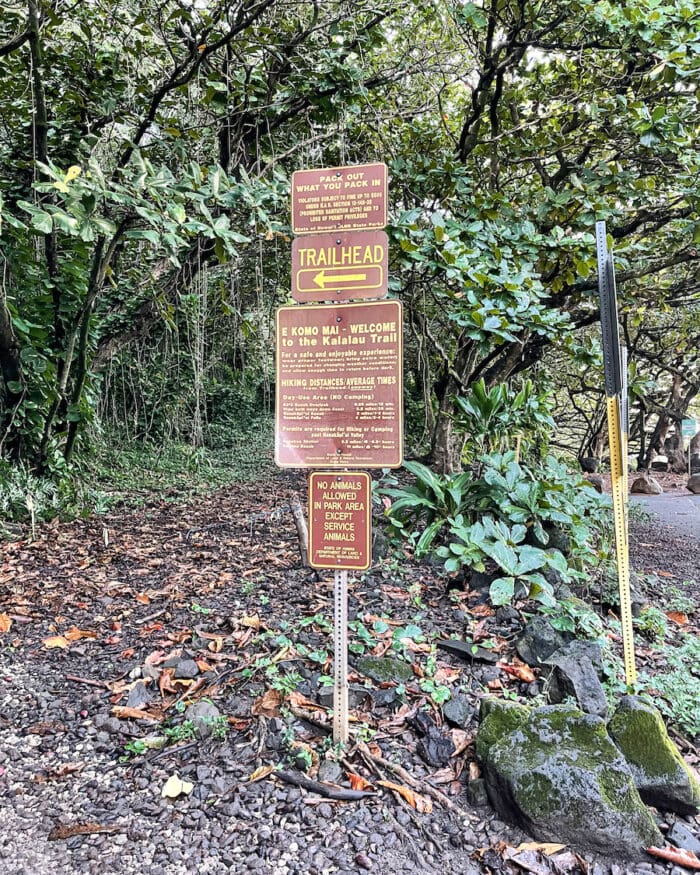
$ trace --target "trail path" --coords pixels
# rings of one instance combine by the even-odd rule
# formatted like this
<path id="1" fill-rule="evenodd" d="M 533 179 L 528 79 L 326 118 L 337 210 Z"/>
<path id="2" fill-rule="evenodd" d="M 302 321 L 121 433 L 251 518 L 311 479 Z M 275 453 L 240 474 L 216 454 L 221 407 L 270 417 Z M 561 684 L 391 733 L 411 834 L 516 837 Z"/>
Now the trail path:
<path id="1" fill-rule="evenodd" d="M 700 495 L 684 494 L 664 494 L 656 496 L 645 496 L 637 495 L 631 496 L 631 501 L 641 506 L 656 517 L 664 526 L 669 528 L 677 536 L 688 539 L 692 542 L 700 544 Z"/>

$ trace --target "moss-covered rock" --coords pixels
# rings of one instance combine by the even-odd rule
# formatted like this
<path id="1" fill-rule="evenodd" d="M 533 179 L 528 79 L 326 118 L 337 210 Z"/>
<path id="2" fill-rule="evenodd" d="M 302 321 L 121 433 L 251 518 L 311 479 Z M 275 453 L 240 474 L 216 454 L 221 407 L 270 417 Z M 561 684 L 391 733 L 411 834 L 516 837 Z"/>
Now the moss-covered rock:
<path id="1" fill-rule="evenodd" d="M 389 657 L 381 657 L 365 656 L 355 661 L 355 668 L 362 674 L 378 683 L 395 682 L 404 683 L 413 679 L 414 675 L 410 664 L 402 660 Z"/>
<path id="2" fill-rule="evenodd" d="M 634 781 L 642 799 L 649 804 L 661 809 L 673 811 L 683 814 L 695 814 L 700 808 L 700 780 L 683 759 L 677 747 L 669 737 L 660 714 L 653 706 L 634 696 L 625 696 L 620 702 L 608 726 L 608 730 L 615 743 L 630 765 Z"/>
<path id="3" fill-rule="evenodd" d="M 550 706 L 533 709 L 491 699 L 482 708 L 482 720 L 476 740 L 476 752 L 481 763 L 491 803 L 502 817 L 521 826 L 538 839 L 564 842 L 578 849 L 633 859 L 642 855 L 643 849 L 662 840 L 658 829 L 636 790 L 629 766 L 609 737 L 603 719 L 567 706 Z"/>

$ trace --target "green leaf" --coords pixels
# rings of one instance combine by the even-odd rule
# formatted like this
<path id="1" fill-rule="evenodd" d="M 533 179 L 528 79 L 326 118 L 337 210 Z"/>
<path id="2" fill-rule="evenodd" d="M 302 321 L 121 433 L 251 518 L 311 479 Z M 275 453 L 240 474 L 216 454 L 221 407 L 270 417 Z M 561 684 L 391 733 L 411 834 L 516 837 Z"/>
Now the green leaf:
<path id="1" fill-rule="evenodd" d="M 493 605 L 505 605 L 512 601 L 514 593 L 515 578 L 510 576 L 498 578 L 491 583 L 490 588 L 490 599 Z"/>
<path id="2" fill-rule="evenodd" d="M 38 210 L 33 213 L 31 217 L 31 224 L 34 229 L 44 234 L 49 234 L 53 229 L 53 224 L 51 215 L 43 210 Z"/>

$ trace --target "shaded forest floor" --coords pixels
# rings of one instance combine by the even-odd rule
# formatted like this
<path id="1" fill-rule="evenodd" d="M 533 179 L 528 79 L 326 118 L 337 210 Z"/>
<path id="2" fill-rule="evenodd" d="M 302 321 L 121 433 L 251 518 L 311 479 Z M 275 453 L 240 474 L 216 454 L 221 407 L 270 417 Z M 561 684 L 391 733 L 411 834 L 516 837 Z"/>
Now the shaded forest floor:
<path id="1" fill-rule="evenodd" d="M 536 701 L 542 690 L 535 675 L 513 656 L 513 643 L 523 623 L 523 610 L 488 608 L 475 593 L 449 589 L 440 569 L 391 554 L 350 584 L 351 664 L 368 653 L 393 659 L 383 679 L 351 670 L 352 743 L 337 764 L 330 756 L 332 574 L 316 575 L 301 566 L 289 498 L 305 493 L 305 477 L 286 473 L 228 488 L 181 506 L 158 501 L 83 521 L 40 525 L 34 536 L 3 545 L 0 572 L 0 871 L 31 875 L 60 872 L 168 873 L 202 872 L 323 873 L 368 871 L 433 873 L 449 869 L 464 872 L 670 872 L 657 860 L 631 866 L 582 859 L 566 848 L 549 855 L 525 835 L 499 821 L 469 781 L 479 776 L 473 748 L 480 698 L 491 693 Z M 697 633 L 697 586 L 700 558 L 643 518 L 633 525 L 632 556 L 640 555 L 640 585 L 653 594 L 668 645 L 681 633 Z M 666 648 L 654 646 L 656 630 L 644 629 L 638 641 L 638 660 L 651 685 L 674 668 Z M 468 634 L 481 648 L 479 657 L 466 660 L 429 646 L 433 640 Z M 675 735 L 689 761 L 698 763 L 693 734 L 680 728 Z M 363 797 L 352 801 L 326 798 L 328 781 Z M 307 788 L 288 783 L 304 773 L 312 780 Z M 287 781 L 270 773 L 281 763 Z M 449 690 L 452 705 L 440 705 Z"/>

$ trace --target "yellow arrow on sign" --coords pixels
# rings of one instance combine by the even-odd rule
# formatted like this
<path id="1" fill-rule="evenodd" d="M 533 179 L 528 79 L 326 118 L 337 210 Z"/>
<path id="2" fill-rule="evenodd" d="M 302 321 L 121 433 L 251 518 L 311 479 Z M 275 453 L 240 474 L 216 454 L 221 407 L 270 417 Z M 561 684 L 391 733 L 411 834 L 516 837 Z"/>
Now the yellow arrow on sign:
<path id="1" fill-rule="evenodd" d="M 338 275 L 337 274 L 327 275 L 323 269 L 314 278 L 314 284 L 323 290 L 329 285 L 337 285 L 338 283 L 357 282 L 365 282 L 367 278 L 367 273 Z"/>

